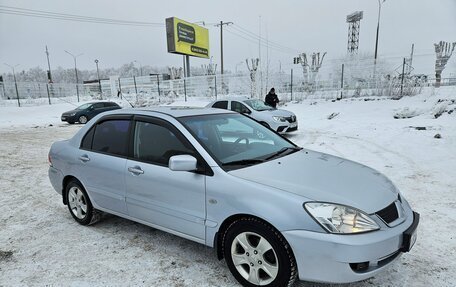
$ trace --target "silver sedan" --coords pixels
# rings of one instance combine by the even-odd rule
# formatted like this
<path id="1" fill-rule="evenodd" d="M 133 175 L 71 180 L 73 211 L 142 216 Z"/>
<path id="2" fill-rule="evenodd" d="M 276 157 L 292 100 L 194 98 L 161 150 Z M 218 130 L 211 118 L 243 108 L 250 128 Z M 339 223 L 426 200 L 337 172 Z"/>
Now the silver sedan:
<path id="1" fill-rule="evenodd" d="M 82 225 L 90 225 L 100 219 L 100 212 L 111 213 L 200 243 L 214 248 L 219 259 L 224 259 L 233 275 L 243 286 L 289 286 L 296 280 L 342 283 L 362 280 L 375 275 L 404 253 L 412 248 L 416 240 L 419 217 L 391 181 L 373 169 L 345 159 L 301 148 L 268 128 L 244 115 L 220 109 L 186 108 L 173 107 L 148 110 L 118 110 L 98 115 L 68 140 L 55 142 L 49 152 L 49 177 L 54 188 L 61 195 L 73 218 Z"/>

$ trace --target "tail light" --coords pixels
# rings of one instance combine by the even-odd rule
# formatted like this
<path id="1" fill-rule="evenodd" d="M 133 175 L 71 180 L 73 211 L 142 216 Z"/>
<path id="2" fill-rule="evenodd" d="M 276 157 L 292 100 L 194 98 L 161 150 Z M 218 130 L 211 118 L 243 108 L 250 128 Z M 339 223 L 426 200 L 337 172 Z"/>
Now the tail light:
<path id="1" fill-rule="evenodd" d="M 50 153 L 48 155 L 48 161 L 50 166 L 52 166 L 52 159 Z"/>

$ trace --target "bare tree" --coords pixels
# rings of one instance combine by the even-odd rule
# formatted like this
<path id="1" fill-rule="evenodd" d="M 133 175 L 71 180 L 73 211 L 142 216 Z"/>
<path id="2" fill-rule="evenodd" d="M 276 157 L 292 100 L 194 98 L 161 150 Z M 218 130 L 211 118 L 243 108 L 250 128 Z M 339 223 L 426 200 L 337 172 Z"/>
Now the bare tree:
<path id="1" fill-rule="evenodd" d="M 251 97 L 254 97 L 256 94 L 256 74 L 258 69 L 259 59 L 257 58 L 253 59 L 251 59 L 251 65 L 249 65 L 249 61 L 250 60 L 246 59 L 246 64 L 248 69 L 250 73 L 251 87 Z"/>
<path id="2" fill-rule="evenodd" d="M 456 46 L 456 42 L 450 43 L 442 41 L 441 40 L 438 44 L 434 44 L 436 56 L 435 69 L 435 73 L 436 81 L 435 85 L 436 87 L 440 87 L 441 79 L 441 75 Z"/>

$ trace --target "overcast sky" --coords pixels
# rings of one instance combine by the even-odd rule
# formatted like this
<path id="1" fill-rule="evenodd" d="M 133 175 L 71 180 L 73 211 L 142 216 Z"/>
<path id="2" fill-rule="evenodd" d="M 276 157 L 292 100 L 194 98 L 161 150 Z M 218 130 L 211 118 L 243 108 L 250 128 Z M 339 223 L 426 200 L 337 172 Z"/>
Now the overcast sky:
<path id="1" fill-rule="evenodd" d="M 220 41 L 219 28 L 209 24 L 221 21 L 231 21 L 243 28 L 258 34 L 260 21 L 262 36 L 291 49 L 304 52 L 328 51 L 328 59 L 342 57 L 346 54 L 348 25 L 345 21 L 347 14 L 359 10 L 364 11 L 364 17 L 361 21 L 360 51 L 372 54 L 374 50 L 378 8 L 378 0 L 307 0 L 273 1 L 257 0 L 203 1 L 169 0 L 164 1 L 132 0 L 127 1 L 111 0 L 80 0 L 76 1 L 50 0 L 0 0 L 0 5 L 95 17 L 164 23 L 167 17 L 175 16 L 190 22 L 204 21 L 210 32 L 210 54 L 219 65 L 220 57 Z M 0 72 L 5 72 L 9 69 L 2 63 L 19 64 L 18 70 L 39 66 L 45 69 L 47 65 L 44 49 L 48 44 L 52 68 L 59 66 L 67 68 L 73 67 L 73 59 L 64 50 L 77 54 L 84 53 L 78 60 L 78 69 L 95 69 L 94 59 L 99 59 L 100 67 L 115 67 L 136 60 L 143 65 L 160 66 L 182 66 L 182 56 L 167 53 L 165 27 L 142 27 L 84 23 L 0 14 Z M 399 61 L 410 53 L 411 44 L 415 43 L 416 57 L 433 57 L 433 43 L 443 40 L 456 42 L 456 0 L 387 0 L 382 6 L 379 45 L 379 57 L 398 57 Z M 238 64 L 248 58 L 258 57 L 258 43 L 249 41 L 229 32 L 232 28 L 228 28 L 224 34 L 224 49 L 225 69 L 234 70 L 237 64 L 239 69 L 245 69 L 245 64 Z M 278 69 L 280 62 L 283 70 L 291 68 L 294 51 L 287 49 L 279 51 L 262 47 L 262 56 L 264 60 L 268 51 L 271 68 Z M 208 60 L 191 58 L 191 66 L 207 64 Z"/>

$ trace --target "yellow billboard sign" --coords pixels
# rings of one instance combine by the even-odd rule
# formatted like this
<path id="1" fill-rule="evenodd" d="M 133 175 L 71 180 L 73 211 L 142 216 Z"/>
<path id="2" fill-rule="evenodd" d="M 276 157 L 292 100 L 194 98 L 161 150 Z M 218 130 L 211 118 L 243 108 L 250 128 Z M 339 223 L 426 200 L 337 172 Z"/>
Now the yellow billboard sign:
<path id="1" fill-rule="evenodd" d="M 202 27 L 182 20 L 175 17 L 166 18 L 166 26 L 167 42 L 168 52 L 205 58 L 209 58 L 209 34 L 208 29 Z"/>

